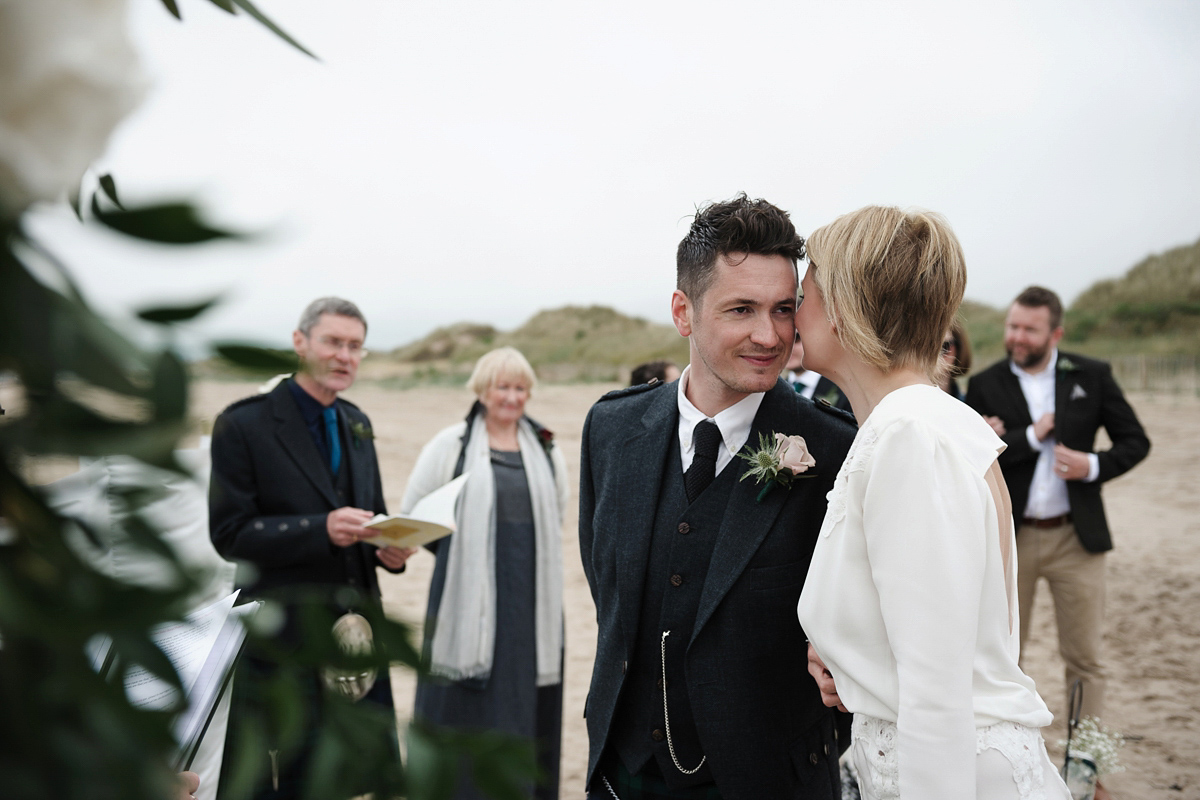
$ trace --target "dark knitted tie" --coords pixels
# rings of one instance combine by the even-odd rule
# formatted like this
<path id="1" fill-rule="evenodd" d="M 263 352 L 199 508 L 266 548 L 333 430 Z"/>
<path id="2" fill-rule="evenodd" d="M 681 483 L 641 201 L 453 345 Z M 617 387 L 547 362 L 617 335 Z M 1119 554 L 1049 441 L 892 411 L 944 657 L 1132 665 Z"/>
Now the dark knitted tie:
<path id="1" fill-rule="evenodd" d="M 720 430 L 714 422 L 706 419 L 697 424 L 693 432 L 694 454 L 692 462 L 684 477 L 685 489 L 689 503 L 693 502 L 711 483 L 715 477 L 718 446 L 722 439 Z"/>

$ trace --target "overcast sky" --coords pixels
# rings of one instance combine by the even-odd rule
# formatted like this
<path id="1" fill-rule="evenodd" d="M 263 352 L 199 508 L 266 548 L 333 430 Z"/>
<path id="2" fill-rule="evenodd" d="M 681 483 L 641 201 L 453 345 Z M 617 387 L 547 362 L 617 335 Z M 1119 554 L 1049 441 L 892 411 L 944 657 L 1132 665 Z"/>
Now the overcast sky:
<path id="1" fill-rule="evenodd" d="M 155 0 L 131 0 L 131 26 L 152 86 L 142 107 L 119 128 L 97 170 L 114 172 L 125 200 L 192 197 L 215 222 L 260 234 L 254 241 L 180 249 L 137 246 L 80 226 L 67 211 L 40 211 L 34 230 L 71 263 L 97 306 L 116 315 L 145 304 L 225 295 L 226 302 L 196 327 L 196 336 L 285 343 L 302 307 L 313 297 L 336 293 L 359 302 L 371 324 L 370 346 L 391 348 L 455 321 L 479 321 L 511 330 L 538 310 L 570 304 L 599 304 L 667 323 L 676 246 L 696 205 L 744 191 L 788 209 L 802 234 L 866 203 L 926 207 L 946 214 L 963 243 L 970 273 L 967 297 L 1002 307 L 1029 282 L 1046 284 L 1070 300 L 1098 278 L 1118 276 L 1144 256 L 1200 239 L 1200 2 L 903 3 L 899 2 L 585 2 L 349 0 L 255 0 L 261 8 L 321 58 L 307 59 L 245 16 L 232 17 L 199 0 L 180 0 L 182 25 Z"/>

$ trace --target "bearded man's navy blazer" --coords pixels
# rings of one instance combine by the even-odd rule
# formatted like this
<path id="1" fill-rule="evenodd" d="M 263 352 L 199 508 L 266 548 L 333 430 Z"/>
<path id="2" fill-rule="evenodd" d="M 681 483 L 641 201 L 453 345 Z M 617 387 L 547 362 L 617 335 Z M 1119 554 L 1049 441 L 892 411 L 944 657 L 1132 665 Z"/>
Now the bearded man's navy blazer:
<path id="1" fill-rule="evenodd" d="M 689 703 L 714 781 L 724 800 L 837 798 L 837 744 L 833 733 L 835 712 L 822 705 L 817 687 L 807 671 L 806 638 L 797 620 L 796 607 L 826 509 L 826 498 L 856 432 L 842 412 L 814 405 L 781 380 L 765 394 L 751 429 L 748 445 L 757 448 L 760 434 L 786 433 L 803 436 L 817 465 L 789 488 L 776 487 L 759 502 L 760 488 L 752 479 L 735 483 L 715 544 L 688 642 L 685 670 Z M 597 610 L 598 642 L 590 692 L 585 709 L 590 741 L 587 787 L 596 792 L 605 790 L 596 769 L 609 737 L 637 635 L 655 513 L 665 469 L 682 467 L 665 463 L 678 432 L 677 383 L 645 385 L 611 393 L 593 406 L 585 424 L 582 443 L 579 532 L 582 561 Z M 748 465 L 736 457 L 725 469 L 744 472 Z"/>

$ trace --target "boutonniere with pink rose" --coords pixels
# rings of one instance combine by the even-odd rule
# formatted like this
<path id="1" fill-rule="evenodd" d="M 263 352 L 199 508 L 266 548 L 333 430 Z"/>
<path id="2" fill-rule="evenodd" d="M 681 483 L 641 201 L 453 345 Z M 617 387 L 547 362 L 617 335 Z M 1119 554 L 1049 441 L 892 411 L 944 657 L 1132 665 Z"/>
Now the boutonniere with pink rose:
<path id="1" fill-rule="evenodd" d="M 770 436 L 760 433 L 758 450 L 752 450 L 749 445 L 738 455 L 752 465 L 742 474 L 740 481 L 753 477 L 756 484 L 765 484 L 756 498 L 760 503 L 777 484 L 788 489 L 796 479 L 814 477 L 817 473 L 808 471 L 817 465 L 802 436 L 775 433 Z"/>

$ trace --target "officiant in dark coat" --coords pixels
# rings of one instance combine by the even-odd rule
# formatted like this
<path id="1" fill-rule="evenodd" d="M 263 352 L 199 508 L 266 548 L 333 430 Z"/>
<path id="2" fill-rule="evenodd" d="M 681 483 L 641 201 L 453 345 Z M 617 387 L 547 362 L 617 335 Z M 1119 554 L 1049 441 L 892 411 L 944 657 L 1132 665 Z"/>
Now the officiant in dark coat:
<path id="1" fill-rule="evenodd" d="M 804 247 L 786 213 L 764 201 L 741 197 L 700 210 L 678 252 L 678 288 L 671 299 L 674 324 L 690 342 L 690 364 L 677 383 L 640 385 L 609 394 L 590 409 L 582 439 L 579 534 L 582 561 L 597 610 L 598 642 L 586 713 L 590 744 L 587 786 L 590 798 L 833 799 L 839 795 L 835 718 L 805 670 L 806 643 L 795 609 L 826 508 L 825 499 L 856 430 L 839 411 L 804 399 L 779 377 L 793 346 L 798 262 Z M 776 433 L 802 436 L 815 463 L 789 486 L 765 487 L 741 478 L 750 465 L 735 456 L 746 445 L 758 450 L 761 435 L 774 447 Z"/>
<path id="2" fill-rule="evenodd" d="M 355 304 L 338 298 L 320 298 L 306 308 L 292 339 L 300 370 L 268 392 L 233 403 L 215 420 L 212 443 L 212 472 L 209 498 L 210 534 L 217 551 L 226 559 L 251 563 L 258 573 L 247 594 L 262 597 L 304 587 L 349 587 L 378 602 L 377 566 L 399 573 L 411 551 L 362 544 L 371 534 L 362 524 L 386 510 L 369 418 L 354 405 L 337 396 L 353 384 L 364 350 L 367 322 Z M 258 797 L 290 798 L 299 796 L 301 778 L 312 742 L 306 742 L 299 752 L 279 754 L 270 766 L 279 788 L 273 791 L 270 780 Z M 390 684 L 387 675 L 380 676 L 365 699 L 392 709 Z M 308 714 L 320 713 L 320 678 L 314 673 L 305 689 L 310 699 Z M 270 672 L 270 665 L 247 654 L 239 666 L 239 676 L 248 671 Z M 288 644 L 300 633 L 290 611 L 280 640 Z M 242 704 L 255 701 L 238 693 L 239 680 L 235 678 L 232 714 L 235 720 Z"/>

